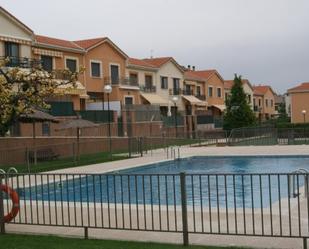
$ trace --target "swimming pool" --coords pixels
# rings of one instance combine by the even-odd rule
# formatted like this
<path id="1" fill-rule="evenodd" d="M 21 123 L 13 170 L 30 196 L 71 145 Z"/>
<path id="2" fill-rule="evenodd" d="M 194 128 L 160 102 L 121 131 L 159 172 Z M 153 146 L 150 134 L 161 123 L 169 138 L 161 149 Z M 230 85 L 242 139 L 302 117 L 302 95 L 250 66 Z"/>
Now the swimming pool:
<path id="1" fill-rule="evenodd" d="M 166 205 L 181 205 L 180 180 L 179 172 L 186 172 L 186 182 L 187 204 L 192 206 L 231 207 L 255 208 L 266 207 L 270 204 L 287 197 L 291 193 L 289 176 L 284 173 L 290 173 L 300 168 L 309 169 L 309 157 L 284 157 L 272 156 L 270 157 L 195 157 L 153 164 L 100 175 L 96 174 L 87 176 L 81 175 L 75 175 L 70 179 L 64 177 L 58 181 L 54 181 L 49 176 L 47 184 L 31 188 L 19 189 L 22 200 L 34 200 L 72 202 L 80 201 L 84 202 L 107 203 Z M 296 176 L 297 191 L 304 183 L 304 177 Z"/>

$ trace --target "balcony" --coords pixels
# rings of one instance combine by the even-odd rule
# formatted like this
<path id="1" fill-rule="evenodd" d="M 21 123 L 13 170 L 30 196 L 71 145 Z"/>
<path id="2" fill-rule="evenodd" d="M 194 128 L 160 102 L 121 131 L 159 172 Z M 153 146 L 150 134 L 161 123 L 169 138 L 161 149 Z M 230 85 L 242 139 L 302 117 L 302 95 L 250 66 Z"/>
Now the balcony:
<path id="1" fill-rule="evenodd" d="M 262 111 L 262 107 L 261 107 L 254 105 L 254 109 L 253 107 L 254 112 L 261 112 Z"/>
<path id="2" fill-rule="evenodd" d="M 202 101 L 205 101 L 206 100 L 206 96 L 204 95 L 199 94 L 195 95 L 195 97 Z"/>
<path id="3" fill-rule="evenodd" d="M 105 77 L 103 78 L 104 84 L 109 84 L 117 86 L 128 86 L 137 87 L 139 86 L 138 82 L 131 79 L 127 77 L 111 78 L 113 77 Z"/>
<path id="4" fill-rule="evenodd" d="M 182 89 L 180 88 L 172 88 L 174 89 L 169 89 L 169 95 L 178 95 L 182 94 Z"/>
<path id="5" fill-rule="evenodd" d="M 41 65 L 41 61 L 39 60 L 32 59 L 24 57 L 8 57 L 2 56 L 1 55 L 0 60 L 9 59 L 8 63 L 6 63 L 6 66 L 9 67 L 29 68 L 33 68 L 38 67 Z"/>
<path id="6" fill-rule="evenodd" d="M 140 89 L 142 92 L 149 93 L 155 93 L 156 91 L 156 86 L 152 86 L 154 85 L 150 86 L 141 86 Z"/>
<path id="7" fill-rule="evenodd" d="M 193 90 L 189 89 L 184 89 L 182 92 L 183 95 L 194 95 L 193 92 Z"/>
<path id="8" fill-rule="evenodd" d="M 71 80 L 71 75 L 69 74 L 72 74 L 68 72 L 63 70 L 55 70 L 51 73 L 53 74 L 55 79 L 60 80 Z"/>

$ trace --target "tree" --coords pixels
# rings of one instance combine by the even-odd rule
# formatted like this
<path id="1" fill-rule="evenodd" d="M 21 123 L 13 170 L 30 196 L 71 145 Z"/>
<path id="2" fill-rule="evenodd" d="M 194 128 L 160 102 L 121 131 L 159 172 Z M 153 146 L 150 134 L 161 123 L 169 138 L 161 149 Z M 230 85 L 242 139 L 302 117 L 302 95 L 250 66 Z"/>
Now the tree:
<path id="1" fill-rule="evenodd" d="M 33 112 L 34 109 L 39 108 L 48 108 L 48 106 L 45 102 L 46 98 L 54 96 L 56 94 L 61 94 L 58 86 L 67 85 L 67 87 L 75 87 L 79 72 L 73 73 L 68 70 L 62 70 L 61 72 L 67 80 L 57 80 L 55 71 L 49 73 L 42 69 L 42 67 L 35 67 L 27 69 L 16 67 L 6 67 L 7 63 L 9 63 L 9 59 L 0 60 L 0 136 L 4 136 L 13 124 L 18 121 L 21 114 L 27 114 Z"/>
<path id="2" fill-rule="evenodd" d="M 231 89 L 231 94 L 226 100 L 226 111 L 224 115 L 223 126 L 225 130 L 230 130 L 236 128 L 251 126 L 256 123 L 256 118 L 253 111 L 250 106 L 242 85 L 242 81 L 241 76 L 237 76 L 235 73 L 234 83 Z"/>

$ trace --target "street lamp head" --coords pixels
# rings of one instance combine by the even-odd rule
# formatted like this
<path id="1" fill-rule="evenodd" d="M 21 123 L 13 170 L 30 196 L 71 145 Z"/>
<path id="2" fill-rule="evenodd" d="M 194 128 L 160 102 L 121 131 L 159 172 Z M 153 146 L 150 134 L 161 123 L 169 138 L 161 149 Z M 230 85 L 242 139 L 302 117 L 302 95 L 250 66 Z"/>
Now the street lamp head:
<path id="1" fill-rule="evenodd" d="M 178 101 L 178 97 L 177 96 L 173 96 L 172 99 L 173 102 L 177 102 Z"/>
<path id="2" fill-rule="evenodd" d="M 112 92 L 112 88 L 111 85 L 105 85 L 104 88 L 104 92 L 108 94 L 109 94 Z"/>
<path id="3" fill-rule="evenodd" d="M 302 110 L 302 114 L 305 115 L 306 114 L 306 110 Z"/>

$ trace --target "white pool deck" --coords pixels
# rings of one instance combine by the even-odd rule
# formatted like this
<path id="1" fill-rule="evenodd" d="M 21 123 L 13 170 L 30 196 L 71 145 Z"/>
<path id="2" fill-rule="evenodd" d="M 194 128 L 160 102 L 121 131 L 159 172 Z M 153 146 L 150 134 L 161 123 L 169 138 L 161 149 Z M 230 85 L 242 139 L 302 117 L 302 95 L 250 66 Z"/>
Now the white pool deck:
<path id="1" fill-rule="evenodd" d="M 287 145 L 283 146 L 263 146 L 217 147 L 180 147 L 180 158 L 195 156 L 245 156 L 290 155 L 309 155 L 309 145 Z M 295 249 L 302 248 L 302 239 L 276 238 L 252 237 L 233 236 L 219 235 L 221 236 L 196 234 L 189 236 L 190 244 L 203 245 L 238 246 L 254 248 L 274 248 Z M 102 173 L 130 168 L 148 164 L 160 162 L 168 160 L 166 151 L 159 149 L 152 152 L 149 152 L 141 157 L 118 161 L 96 164 L 92 165 L 53 171 L 53 173 Z M 89 238 L 111 239 L 122 240 L 147 241 L 167 243 L 182 243 L 182 234 L 153 232 L 130 231 L 94 229 L 89 229 Z M 7 232 L 22 233 L 45 234 L 53 234 L 63 236 L 83 236 L 83 229 L 77 228 L 71 228 L 40 226 L 7 224 L 6 227 Z"/>

